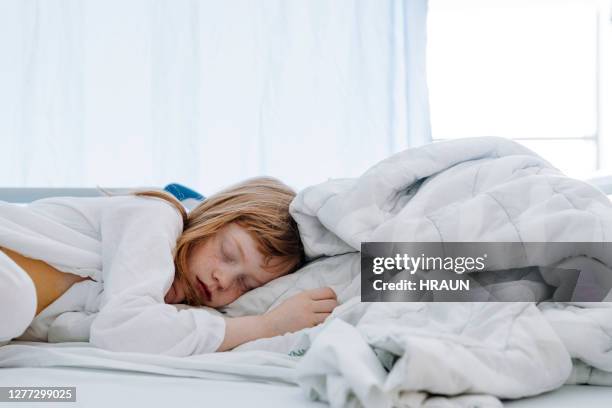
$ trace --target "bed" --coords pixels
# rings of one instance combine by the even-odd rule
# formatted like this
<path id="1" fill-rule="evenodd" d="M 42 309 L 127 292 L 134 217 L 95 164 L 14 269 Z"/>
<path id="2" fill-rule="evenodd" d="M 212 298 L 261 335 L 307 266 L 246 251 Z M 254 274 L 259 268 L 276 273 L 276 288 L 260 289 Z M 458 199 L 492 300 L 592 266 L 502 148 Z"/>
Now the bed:
<path id="1" fill-rule="evenodd" d="M 300 358 L 299 354 L 287 354 L 261 351 L 253 352 L 247 348 L 231 352 L 185 358 L 139 355 L 135 353 L 117 353 L 96 349 L 86 343 L 58 344 L 12 342 L 0 351 L 0 387 L 55 386 L 74 386 L 77 390 L 77 406 L 91 407 L 124 406 L 169 407 L 200 403 L 206 406 L 225 406 L 230 407 L 248 405 L 275 407 L 315 407 L 328 405 L 310 399 L 304 390 L 295 384 L 295 367 Z M 503 402 L 505 406 L 516 408 L 530 407 L 537 408 L 560 407 L 612 407 L 612 388 L 589 385 L 565 385 L 557 390 L 534 397 Z M 47 196 L 95 196 L 100 194 L 98 189 L 0 189 L 0 201 L 25 202 Z M 320 277 L 320 281 L 333 287 L 337 285 L 340 299 L 343 291 L 351 288 L 339 288 L 339 282 Z M 65 403 L 48 403 L 44 406 L 65 406 Z M 355 267 L 345 272 L 354 276 Z"/>

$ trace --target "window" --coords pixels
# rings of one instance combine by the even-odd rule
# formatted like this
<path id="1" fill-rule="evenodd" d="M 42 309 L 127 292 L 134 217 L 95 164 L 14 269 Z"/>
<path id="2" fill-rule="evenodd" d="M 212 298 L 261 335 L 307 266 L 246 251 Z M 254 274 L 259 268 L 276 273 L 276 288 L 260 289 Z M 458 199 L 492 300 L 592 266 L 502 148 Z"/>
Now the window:
<path id="1" fill-rule="evenodd" d="M 609 102 L 602 95 L 606 78 L 602 69 L 610 61 L 605 45 L 609 44 L 610 22 L 610 9 L 597 0 L 430 0 L 428 27 L 428 74 L 433 140 L 480 136 L 500 136 L 515 139 L 538 153 L 567 174 L 577 177 L 587 176 L 609 164 L 608 150 L 612 147 L 602 127 L 609 116 L 604 117 L 602 104 Z"/>

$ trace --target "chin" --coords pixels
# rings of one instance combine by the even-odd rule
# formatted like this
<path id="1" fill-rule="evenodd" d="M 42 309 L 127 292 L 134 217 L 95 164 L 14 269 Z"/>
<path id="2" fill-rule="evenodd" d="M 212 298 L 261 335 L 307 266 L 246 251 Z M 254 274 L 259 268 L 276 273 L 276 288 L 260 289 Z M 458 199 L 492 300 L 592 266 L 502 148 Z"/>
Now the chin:
<path id="1" fill-rule="evenodd" d="M 209 307 L 216 308 L 220 308 L 228 305 L 230 303 L 224 303 L 218 304 L 213 302 L 207 305 Z"/>
<path id="2" fill-rule="evenodd" d="M 232 301 L 228 302 L 211 302 L 206 306 L 214 308 L 219 308 L 224 307 L 232 303 Z"/>
<path id="3" fill-rule="evenodd" d="M 202 302 L 201 300 L 201 305 L 204 306 L 214 308 L 222 307 L 219 305 L 215 303 L 217 302 L 204 300 Z"/>

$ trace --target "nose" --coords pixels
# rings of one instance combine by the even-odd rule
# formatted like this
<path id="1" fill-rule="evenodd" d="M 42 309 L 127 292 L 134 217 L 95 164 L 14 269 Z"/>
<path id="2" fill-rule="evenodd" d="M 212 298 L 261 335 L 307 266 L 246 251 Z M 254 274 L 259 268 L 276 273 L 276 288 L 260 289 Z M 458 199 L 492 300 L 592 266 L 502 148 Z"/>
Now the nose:
<path id="1" fill-rule="evenodd" d="M 232 279 L 231 277 L 231 273 L 225 272 L 218 269 L 216 269 L 213 273 L 212 275 L 214 280 L 216 281 L 218 290 L 223 291 L 227 289 L 231 284 Z"/>

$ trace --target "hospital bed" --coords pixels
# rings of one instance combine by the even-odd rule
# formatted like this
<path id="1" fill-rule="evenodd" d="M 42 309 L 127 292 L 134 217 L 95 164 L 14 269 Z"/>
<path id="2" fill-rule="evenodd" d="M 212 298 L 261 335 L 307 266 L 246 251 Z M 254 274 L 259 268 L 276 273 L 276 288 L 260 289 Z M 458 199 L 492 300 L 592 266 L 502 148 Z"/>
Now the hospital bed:
<path id="1" fill-rule="evenodd" d="M 93 348 L 87 343 L 66 343 L 58 344 L 15 342 L 7 347 L 13 347 L 13 351 L 9 356 L 0 354 L 0 387 L 55 386 L 77 387 L 77 402 L 74 406 L 92 407 L 123 406 L 145 406 L 149 408 L 175 406 L 190 406 L 196 402 L 208 407 L 225 406 L 230 407 L 248 405 L 270 408 L 283 407 L 321 407 L 327 405 L 309 399 L 300 388 L 289 381 L 299 358 L 285 355 L 266 355 L 270 364 L 259 373 L 256 363 L 261 361 L 261 356 L 246 352 L 216 353 L 212 355 L 190 357 L 185 359 L 172 357 L 140 355 L 136 353 L 116 353 Z M 582 386 L 564 386 L 557 390 L 531 398 L 504 402 L 506 406 L 515 408 L 612 407 L 612 387 Z M 0 188 L 0 200 L 22 203 L 50 196 L 98 196 L 102 193 L 97 189 L 60 189 Z M 599 188 L 611 195 L 612 185 L 600 181 Z M 55 403 L 47 402 L 45 407 L 66 406 L 63 402 Z M 117 192 L 122 189 L 110 189 Z"/>

